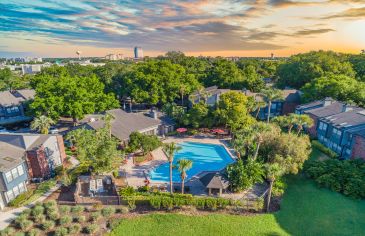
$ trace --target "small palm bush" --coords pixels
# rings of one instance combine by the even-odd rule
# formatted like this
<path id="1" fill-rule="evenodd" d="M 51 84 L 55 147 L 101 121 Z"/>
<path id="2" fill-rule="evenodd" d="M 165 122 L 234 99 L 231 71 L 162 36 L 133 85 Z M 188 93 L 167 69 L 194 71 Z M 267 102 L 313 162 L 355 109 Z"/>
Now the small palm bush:
<path id="1" fill-rule="evenodd" d="M 68 229 L 64 227 L 59 227 L 61 228 L 57 228 L 55 231 L 54 235 L 57 236 L 67 236 L 68 234 Z"/>
<path id="2" fill-rule="evenodd" d="M 55 222 L 50 220 L 46 221 L 41 225 L 41 227 L 42 229 L 46 231 L 51 230 L 55 227 Z"/>
<path id="3" fill-rule="evenodd" d="M 118 213 L 126 214 L 129 213 L 129 208 L 124 206 L 123 206 L 118 209 Z"/>
<path id="4" fill-rule="evenodd" d="M 46 217 L 42 214 L 40 215 L 38 215 L 34 217 L 34 222 L 39 223 L 43 223 L 46 219 Z"/>
<path id="5" fill-rule="evenodd" d="M 32 229 L 27 233 L 27 236 L 40 236 L 41 234 L 40 230 L 38 229 L 34 229 L 36 228 Z"/>
<path id="6" fill-rule="evenodd" d="M 15 230 L 13 227 L 9 227 L 5 228 L 6 229 L 0 231 L 0 236 L 10 236 L 14 234 Z"/>
<path id="7" fill-rule="evenodd" d="M 57 202 L 54 200 L 49 200 L 51 201 L 44 202 L 43 205 L 46 209 L 51 208 L 57 207 Z"/>
<path id="8" fill-rule="evenodd" d="M 59 219 L 59 213 L 57 212 L 50 212 L 52 213 L 48 214 L 48 218 L 51 220 L 55 221 Z"/>
<path id="9" fill-rule="evenodd" d="M 71 212 L 77 214 L 81 213 L 86 209 L 82 206 L 75 206 L 71 208 Z"/>
<path id="10" fill-rule="evenodd" d="M 107 207 L 103 209 L 102 208 L 102 212 L 101 210 L 103 216 L 105 217 L 109 217 L 115 213 L 115 208 L 111 207 Z"/>
<path id="11" fill-rule="evenodd" d="M 91 213 L 90 217 L 91 221 L 95 222 L 98 221 L 101 217 L 101 216 L 100 212 L 94 212 L 92 213 Z"/>
<path id="12" fill-rule="evenodd" d="M 59 224 L 62 225 L 67 225 L 71 223 L 72 222 L 72 218 L 70 216 L 66 215 L 64 216 L 62 216 L 59 220 Z"/>
<path id="13" fill-rule="evenodd" d="M 35 206 L 32 210 L 32 216 L 33 216 L 35 217 L 44 213 L 44 207 L 42 206 Z"/>
<path id="14" fill-rule="evenodd" d="M 29 220 L 25 220 L 20 222 L 19 223 L 19 227 L 22 231 L 26 231 L 32 227 L 33 223 L 33 222 Z"/>
<path id="15" fill-rule="evenodd" d="M 74 221 L 81 223 L 82 223 L 86 221 L 86 217 L 83 215 L 79 215 L 80 216 L 76 216 L 74 219 Z"/>
<path id="16" fill-rule="evenodd" d="M 107 226 L 109 229 L 113 229 L 115 228 L 119 225 L 120 221 L 120 219 L 113 218 L 115 219 L 111 219 L 107 222 Z"/>
<path id="17" fill-rule="evenodd" d="M 69 235 L 70 234 L 76 234 L 80 233 L 81 229 L 81 225 L 79 224 L 74 224 L 72 225 L 68 228 Z"/>
<path id="18" fill-rule="evenodd" d="M 71 209 L 71 207 L 66 205 L 63 205 L 59 207 L 59 211 L 63 214 L 67 214 L 70 213 Z"/>
<path id="19" fill-rule="evenodd" d="M 89 226 L 85 227 L 85 232 L 88 234 L 93 234 L 99 230 L 99 227 L 97 225 L 93 224 L 90 224 L 92 225 L 87 225 Z"/>

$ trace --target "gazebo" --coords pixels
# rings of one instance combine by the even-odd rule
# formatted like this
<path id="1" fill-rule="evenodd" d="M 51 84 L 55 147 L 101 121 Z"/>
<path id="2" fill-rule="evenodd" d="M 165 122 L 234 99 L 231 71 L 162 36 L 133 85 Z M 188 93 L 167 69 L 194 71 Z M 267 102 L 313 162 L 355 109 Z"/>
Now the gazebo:
<path id="1" fill-rule="evenodd" d="M 210 195 L 212 194 L 212 190 L 219 190 L 219 195 L 221 195 L 224 189 L 225 191 L 229 186 L 229 182 L 227 178 L 222 174 L 219 172 L 212 172 L 206 174 L 200 178 L 201 183 L 208 189 L 208 194 Z"/>

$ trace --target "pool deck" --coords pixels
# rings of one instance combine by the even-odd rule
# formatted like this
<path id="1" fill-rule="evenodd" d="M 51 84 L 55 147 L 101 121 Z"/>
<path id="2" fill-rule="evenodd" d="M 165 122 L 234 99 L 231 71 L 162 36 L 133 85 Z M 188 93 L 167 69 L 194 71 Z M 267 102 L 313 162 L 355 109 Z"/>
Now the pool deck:
<path id="1" fill-rule="evenodd" d="M 132 158 L 128 158 L 127 164 L 122 167 L 125 172 L 128 185 L 135 187 L 144 186 L 148 171 L 152 169 L 157 166 L 167 162 L 167 158 L 165 154 L 162 150 L 162 147 L 152 151 L 153 160 L 142 164 L 138 166 L 133 164 Z M 175 142 L 175 143 L 188 142 L 196 142 L 210 144 L 216 144 L 223 145 L 234 160 L 236 157 L 233 150 L 227 148 L 225 144 L 226 140 L 219 139 L 210 137 L 199 136 L 197 137 L 169 137 L 162 142 L 166 143 Z M 167 183 L 158 183 L 152 182 L 151 185 L 163 185 Z M 193 178 L 186 183 L 188 184 L 193 181 Z M 195 183 L 192 185 L 197 185 L 199 181 L 194 181 Z"/>

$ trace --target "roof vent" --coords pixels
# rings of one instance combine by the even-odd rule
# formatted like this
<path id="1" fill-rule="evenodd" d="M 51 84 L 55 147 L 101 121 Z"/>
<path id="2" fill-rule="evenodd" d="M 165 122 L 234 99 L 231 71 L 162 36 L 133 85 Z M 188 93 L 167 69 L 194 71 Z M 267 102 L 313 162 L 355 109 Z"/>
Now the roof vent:
<path id="1" fill-rule="evenodd" d="M 96 118 L 92 117 L 89 119 L 89 122 L 95 122 L 96 120 Z"/>

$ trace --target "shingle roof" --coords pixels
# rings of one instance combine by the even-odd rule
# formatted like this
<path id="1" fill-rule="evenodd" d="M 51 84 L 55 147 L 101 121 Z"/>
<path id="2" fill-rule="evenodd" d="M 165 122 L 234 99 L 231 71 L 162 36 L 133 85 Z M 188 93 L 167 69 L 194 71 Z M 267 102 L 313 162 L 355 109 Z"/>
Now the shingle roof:
<path id="1" fill-rule="evenodd" d="M 329 97 L 326 98 L 322 100 L 319 100 L 308 103 L 298 106 L 297 105 L 297 109 L 308 109 L 322 107 L 325 105 L 325 102 L 329 102 L 331 103 L 336 102 L 335 100 Z"/>
<path id="2" fill-rule="evenodd" d="M 33 99 L 34 99 L 35 95 L 35 90 L 29 89 L 24 89 L 20 90 L 16 90 L 14 94 L 16 97 L 18 93 L 20 95 L 26 100 Z"/>
<path id="3" fill-rule="evenodd" d="M 342 112 L 344 108 L 344 106 L 346 106 L 347 105 L 340 102 L 339 102 L 336 101 L 331 104 L 330 105 L 312 109 L 303 112 L 307 114 L 312 114 L 320 118 L 329 116 L 337 114 Z"/>
<path id="4" fill-rule="evenodd" d="M 121 140 L 127 140 L 132 132 L 138 131 L 142 131 L 149 128 L 160 125 L 162 121 L 151 118 L 139 113 L 128 113 L 120 109 L 108 110 L 107 113 L 111 114 L 114 118 L 111 123 L 112 129 L 111 127 L 112 135 Z M 104 127 L 105 122 L 101 118 L 99 120 L 87 123 L 88 126 L 96 130 Z"/>
<path id="5" fill-rule="evenodd" d="M 283 99 L 287 102 L 300 102 L 300 95 L 298 90 L 292 89 L 283 89 L 285 90 L 281 90 L 282 92 Z M 257 101 L 263 101 L 263 98 L 261 94 L 259 93 L 252 92 L 249 90 L 245 90 L 244 93 L 246 96 L 250 96 L 254 97 Z"/>
<path id="6" fill-rule="evenodd" d="M 213 173 L 208 173 L 200 178 L 200 180 L 202 183 L 206 188 L 219 189 L 225 189 L 229 186 L 229 182 L 221 173 L 217 172 L 211 172 Z"/>
<path id="7" fill-rule="evenodd" d="M 359 108 L 354 108 L 353 110 L 329 116 L 323 119 L 327 122 L 337 127 L 348 127 L 360 125 L 364 124 L 365 126 L 365 109 Z"/>
<path id="8" fill-rule="evenodd" d="M 21 103 L 21 102 L 25 100 L 22 98 L 18 98 L 14 96 L 11 92 L 7 91 L 2 91 L 4 92 L 0 92 L 0 105 L 3 106 L 8 106 L 17 105 Z"/>
<path id="9" fill-rule="evenodd" d="M 4 172 L 9 170 L 15 167 L 21 163 L 24 162 L 23 158 L 24 154 L 24 150 L 15 146 L 2 142 L 0 142 L 0 151 L 1 149 L 0 156 L 0 172 Z"/>

